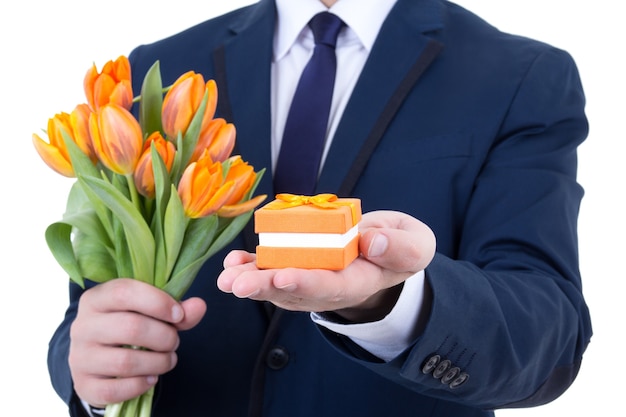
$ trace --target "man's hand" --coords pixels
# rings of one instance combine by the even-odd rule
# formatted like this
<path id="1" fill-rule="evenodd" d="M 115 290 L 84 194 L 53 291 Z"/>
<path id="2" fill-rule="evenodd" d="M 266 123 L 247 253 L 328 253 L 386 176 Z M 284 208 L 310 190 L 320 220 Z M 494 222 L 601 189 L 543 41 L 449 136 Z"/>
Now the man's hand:
<path id="1" fill-rule="evenodd" d="M 354 322 L 374 321 L 382 318 L 391 310 L 400 292 L 401 285 L 408 277 L 426 268 L 434 256 L 436 243 L 434 234 L 425 224 L 407 214 L 391 211 L 378 211 L 364 214 L 359 225 L 361 235 L 359 245 L 361 256 L 342 271 L 294 269 L 294 268 L 261 270 L 256 267 L 255 255 L 242 251 L 233 251 L 224 260 L 225 269 L 218 278 L 218 287 L 225 292 L 232 293 L 238 297 L 269 301 L 282 308 L 297 311 L 333 311 Z"/>
<path id="2" fill-rule="evenodd" d="M 143 393 L 156 383 L 158 376 L 172 369 L 177 362 L 176 349 L 179 343 L 178 331 L 192 328 L 199 322 L 206 310 L 206 305 L 202 299 L 194 298 L 179 303 L 164 292 L 150 285 L 131 279 L 115 279 L 86 291 L 81 297 L 77 315 L 71 327 L 70 336 L 69 364 L 76 392 L 81 399 L 94 406 L 100 407 L 133 398 Z M 128 346 L 141 347 L 134 350 Z"/>

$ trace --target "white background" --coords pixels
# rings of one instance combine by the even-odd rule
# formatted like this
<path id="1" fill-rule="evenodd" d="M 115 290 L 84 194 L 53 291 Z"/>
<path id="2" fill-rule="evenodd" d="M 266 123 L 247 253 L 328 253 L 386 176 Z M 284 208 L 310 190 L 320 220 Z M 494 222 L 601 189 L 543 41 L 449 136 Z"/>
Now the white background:
<path id="1" fill-rule="evenodd" d="M 93 61 L 100 68 L 105 61 L 127 53 L 136 45 L 157 40 L 208 18 L 252 1 L 248 0 L 177 0 L 41 1 L 4 2 L 0 12 L 0 150 L 1 233 L 0 318 L 1 322 L 0 377 L 4 382 L 0 397 L 4 411 L 22 409 L 17 415 L 45 415 L 53 417 L 68 415 L 65 407 L 52 390 L 46 368 L 47 343 L 57 324 L 61 321 L 67 301 L 66 277 L 49 254 L 43 235 L 48 224 L 60 219 L 71 181 L 55 174 L 44 165 L 32 147 L 31 134 L 46 126 L 48 118 L 60 111 L 71 111 L 76 104 L 83 101 L 82 77 Z M 568 50 L 578 63 L 588 99 L 587 110 L 591 125 L 589 140 L 580 148 L 579 180 L 587 190 L 580 216 L 580 251 L 585 293 L 591 310 L 595 333 L 578 378 L 570 390 L 554 403 L 533 409 L 498 412 L 498 416 L 615 416 L 623 410 L 623 357 L 620 341 L 624 327 L 623 298 L 625 290 L 623 268 L 625 222 L 623 197 L 625 173 L 620 152 L 624 138 L 622 122 L 626 116 L 623 55 L 626 32 L 618 1 L 537 0 L 461 0 L 462 4 L 503 30 L 536 38 Z M 25 406 L 35 408 L 31 414 L 22 410 Z"/>

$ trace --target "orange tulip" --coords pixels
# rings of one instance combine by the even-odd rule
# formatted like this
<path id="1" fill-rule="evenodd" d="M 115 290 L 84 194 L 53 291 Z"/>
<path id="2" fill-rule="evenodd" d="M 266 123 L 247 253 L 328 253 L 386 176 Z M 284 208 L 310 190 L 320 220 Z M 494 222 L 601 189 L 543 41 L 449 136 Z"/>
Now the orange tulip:
<path id="1" fill-rule="evenodd" d="M 71 114 L 63 112 L 56 115 L 48 120 L 47 134 L 49 142 L 45 141 L 36 134 L 33 134 L 33 143 L 37 151 L 48 166 L 57 172 L 67 177 L 74 177 L 75 173 L 72 166 L 70 157 L 61 132 L 64 131 L 95 164 L 97 159 L 94 153 L 88 129 L 88 121 L 90 113 L 89 108 L 85 103 L 77 106 Z"/>
<path id="2" fill-rule="evenodd" d="M 114 104 L 106 104 L 90 116 L 89 124 L 94 150 L 100 162 L 112 171 L 122 175 L 128 175 L 133 173 L 143 149 L 143 141 L 141 127 L 132 114 L 124 108 Z"/>
<path id="3" fill-rule="evenodd" d="M 192 71 L 189 71 L 178 78 L 168 91 L 163 101 L 162 114 L 162 121 L 164 131 L 169 138 L 176 138 L 179 132 L 185 134 L 194 116 L 202 103 L 205 92 L 208 91 L 208 99 L 204 113 L 201 131 L 205 129 L 214 116 L 217 102 L 217 87 L 214 81 L 210 80 L 205 83 L 203 76 Z"/>
<path id="4" fill-rule="evenodd" d="M 243 161 L 239 155 L 229 158 L 230 166 L 225 181 L 233 183 L 233 192 L 230 197 L 218 211 L 218 215 L 222 217 L 235 217 L 253 209 L 266 199 L 266 195 L 260 195 L 246 201 L 241 202 L 244 197 L 250 190 L 256 180 L 256 174 L 253 167 L 246 162 Z"/>
<path id="5" fill-rule="evenodd" d="M 249 190 L 256 178 L 256 174 L 254 171 L 253 167 L 241 159 L 241 156 L 237 155 L 232 157 L 228 161 L 230 165 L 226 176 L 225 181 L 234 181 L 234 191 L 230 198 L 226 204 L 237 204 Z"/>
<path id="6" fill-rule="evenodd" d="M 94 151 L 89 130 L 89 119 L 92 112 L 90 108 L 87 104 L 79 104 L 70 115 L 70 119 L 74 140 L 82 151 L 95 163 L 98 161 Z"/>
<path id="7" fill-rule="evenodd" d="M 33 134 L 32 139 L 36 150 L 45 163 L 52 169 L 63 176 L 70 177 L 74 177 L 75 175 L 65 143 L 61 133 L 63 129 L 68 135 L 72 134 L 70 115 L 66 113 L 59 113 L 48 120 L 47 133 L 49 142 L 45 141 L 36 134 Z"/>
<path id="8" fill-rule="evenodd" d="M 128 110 L 132 107 L 133 95 L 131 80 L 131 72 L 129 60 L 124 56 L 120 56 L 116 61 L 108 61 L 99 73 L 94 63 L 87 72 L 84 79 L 84 88 L 87 99 L 90 106 L 94 111 L 109 103 L 114 103 Z"/>
<path id="9" fill-rule="evenodd" d="M 200 134 L 195 150 L 191 157 L 190 162 L 194 162 L 207 150 L 213 161 L 223 162 L 228 158 L 234 149 L 236 133 L 235 126 L 221 118 L 210 120 L 205 129 Z"/>
<path id="10" fill-rule="evenodd" d="M 187 216 L 191 218 L 197 218 L 209 216 L 215 213 L 228 201 L 235 190 L 233 181 L 224 181 L 223 171 L 221 162 L 212 162 L 210 158 L 206 153 L 199 160 L 188 165 L 181 178 L 178 187 L 178 193 L 181 198 L 184 210 Z"/>
<path id="11" fill-rule="evenodd" d="M 171 142 L 164 139 L 159 132 L 155 132 L 149 136 L 144 144 L 142 155 L 140 157 L 134 172 L 134 178 L 136 187 L 139 192 L 146 197 L 153 198 L 155 194 L 155 184 L 151 152 L 151 144 L 154 143 L 157 151 L 161 157 L 169 173 L 170 172 L 176 152 L 176 148 Z"/>

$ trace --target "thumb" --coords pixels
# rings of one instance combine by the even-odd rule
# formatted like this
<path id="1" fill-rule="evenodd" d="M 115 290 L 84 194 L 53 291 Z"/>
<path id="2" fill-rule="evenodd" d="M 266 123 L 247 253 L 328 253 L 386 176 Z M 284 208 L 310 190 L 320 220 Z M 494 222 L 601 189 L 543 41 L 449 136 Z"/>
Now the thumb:
<path id="1" fill-rule="evenodd" d="M 183 316 L 181 320 L 174 324 L 178 330 L 187 330 L 192 328 L 196 326 L 200 321 L 206 312 L 207 308 L 205 301 L 198 297 L 194 297 L 188 299 L 184 301 L 180 304 L 183 310 Z"/>
<path id="2" fill-rule="evenodd" d="M 404 272 L 415 273 L 425 269 L 435 255 L 435 237 L 431 230 L 424 225 L 423 230 L 411 231 L 389 228 L 375 228 L 364 231 L 361 236 L 359 244 L 362 255 L 371 262 L 383 268 L 396 272 Z"/>

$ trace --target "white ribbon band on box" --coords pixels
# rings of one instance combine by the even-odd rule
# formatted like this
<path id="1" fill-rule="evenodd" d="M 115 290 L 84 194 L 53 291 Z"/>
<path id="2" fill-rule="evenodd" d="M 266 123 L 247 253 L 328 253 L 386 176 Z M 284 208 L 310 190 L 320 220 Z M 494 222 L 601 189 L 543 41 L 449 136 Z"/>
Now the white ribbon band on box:
<path id="1" fill-rule="evenodd" d="M 343 234 L 319 233 L 259 233 L 259 245 L 267 247 L 289 247 L 304 248 L 308 247 L 313 248 L 344 248 L 358 233 L 358 225 L 356 225 Z"/>

